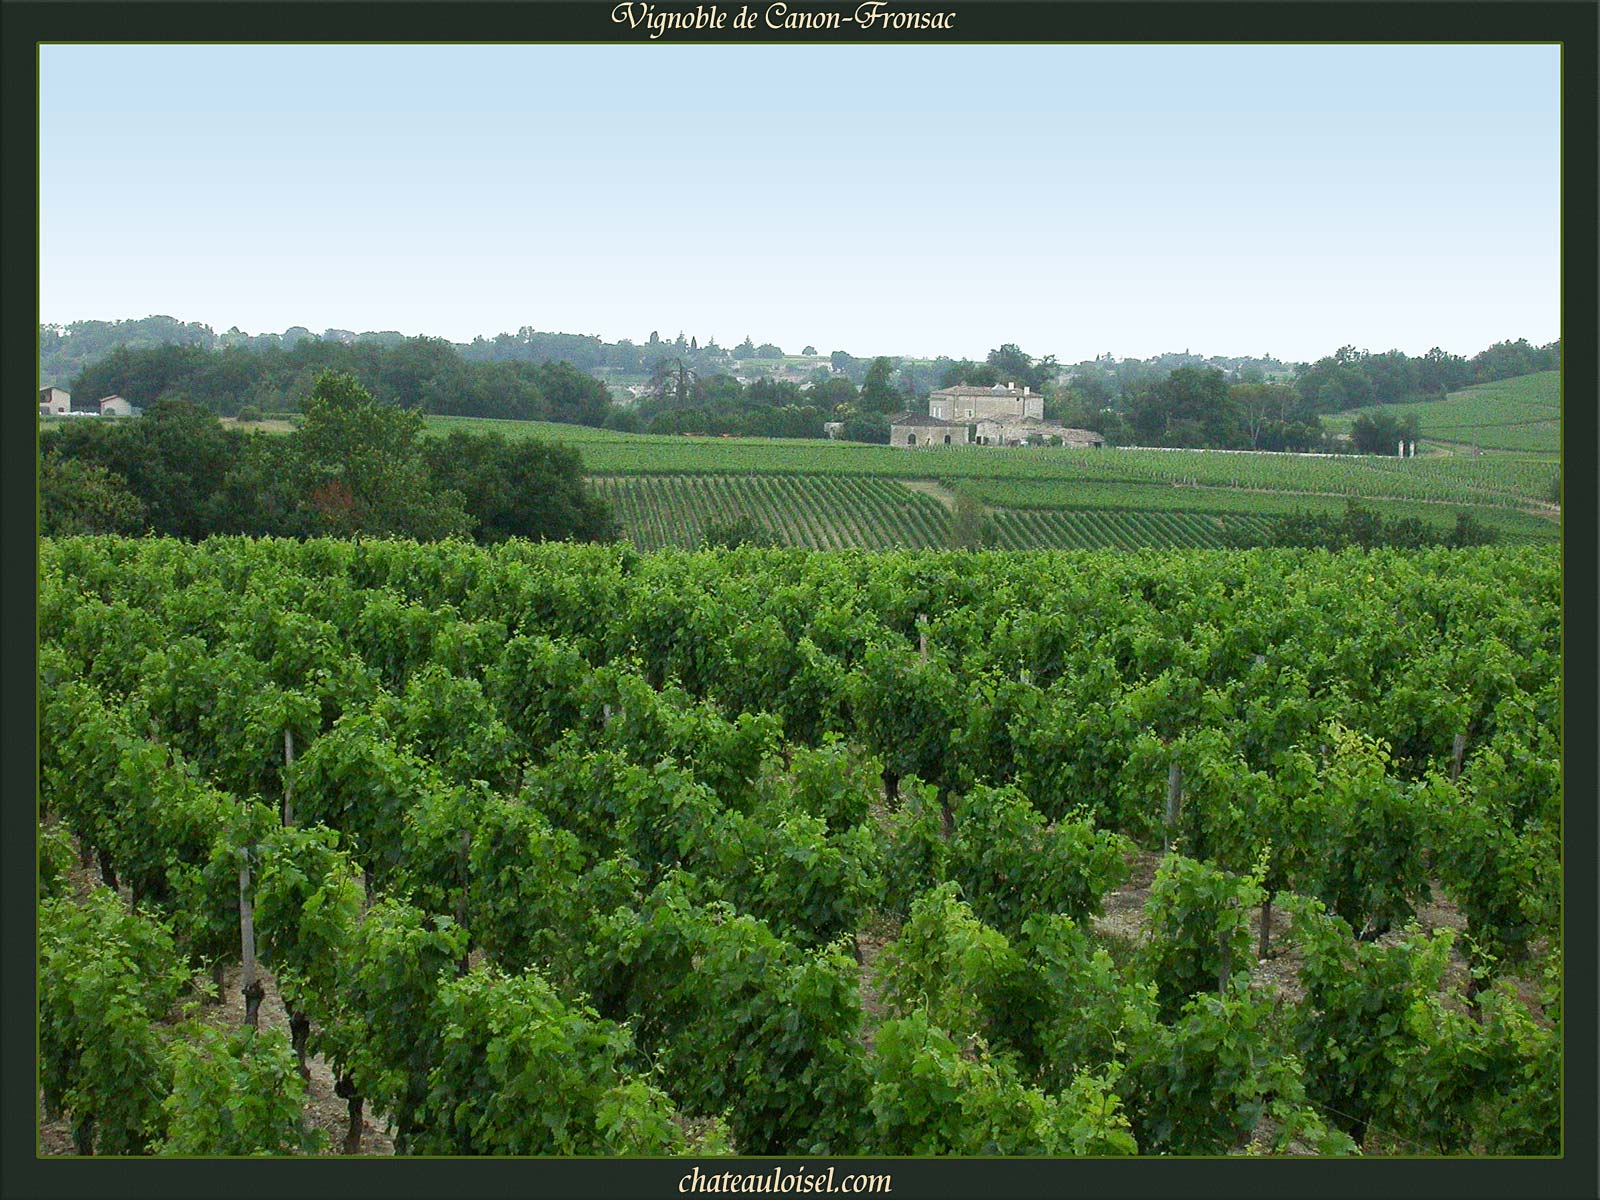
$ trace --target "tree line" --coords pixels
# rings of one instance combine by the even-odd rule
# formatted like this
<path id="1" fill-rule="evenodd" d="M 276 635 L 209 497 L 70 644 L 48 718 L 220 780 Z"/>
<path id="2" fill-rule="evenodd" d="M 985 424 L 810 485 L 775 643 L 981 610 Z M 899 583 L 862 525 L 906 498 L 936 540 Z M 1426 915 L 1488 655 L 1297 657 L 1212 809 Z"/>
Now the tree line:
<path id="1" fill-rule="evenodd" d="M 337 536 L 399 536 L 427 540 L 466 536 L 487 544 L 511 538 L 590 541 L 614 539 L 618 530 L 608 505 L 586 489 L 577 452 L 541 442 L 459 432 L 427 439 L 420 410 L 383 403 L 350 374 L 324 372 L 311 387 L 295 432 L 282 436 L 225 428 L 214 414 L 186 400 L 159 399 L 139 421 L 73 422 L 40 433 L 40 529 L 47 537 L 81 533 L 147 533 L 193 540 L 220 534 L 292 537 Z"/>
<path id="2" fill-rule="evenodd" d="M 461 346 L 436 338 L 298 330 L 255 338 L 155 317 L 144 321 L 41 328 L 41 362 L 79 362 L 69 390 L 83 401 L 114 393 L 146 407 L 163 398 L 183 398 L 220 415 L 291 411 L 324 370 L 352 373 L 377 400 L 431 414 L 562 422 L 651 433 L 818 438 L 836 421 L 845 440 L 887 442 L 889 414 L 922 407 L 932 386 L 1017 384 L 1045 396 L 1045 417 L 1100 433 L 1112 444 L 1295 451 L 1343 448 L 1323 435 L 1319 414 L 1372 405 L 1436 398 L 1466 386 L 1560 367 L 1560 341 L 1536 347 L 1524 339 L 1497 343 L 1469 359 L 1436 348 L 1416 358 L 1395 350 L 1374 354 L 1349 346 L 1293 370 L 1274 358 L 1203 359 L 1188 352 L 1122 361 L 1108 355 L 1064 368 L 1053 356 L 1033 357 L 1011 342 L 991 350 L 982 362 L 941 357 L 930 364 L 889 356 L 862 358 L 837 350 L 804 381 L 737 378 L 733 368 L 744 358 L 781 357 L 781 347 L 747 338 L 732 351 L 693 337 L 610 344 L 592 336 L 521 331 Z M 1357 452 L 1389 454 L 1401 437 L 1415 440 L 1415 429 L 1381 417 L 1359 420 L 1351 436 Z M 637 404 L 618 404 L 596 372 L 647 375 L 649 388 Z"/>
<path id="3" fill-rule="evenodd" d="M 600 426 L 612 409 L 606 385 L 568 362 L 468 362 L 454 346 L 439 338 L 411 338 L 390 346 L 377 342 L 346 343 L 307 338 L 286 349 L 275 345 L 256 350 L 235 345 L 215 352 L 195 345 L 167 344 L 138 348 L 118 347 L 81 370 L 67 389 L 83 401 L 115 393 L 143 407 L 165 398 L 182 398 L 217 415 L 232 416 L 251 408 L 267 413 L 295 411 L 320 375 L 329 371 L 354 375 L 377 401 L 431 414 L 548 421 Z"/>

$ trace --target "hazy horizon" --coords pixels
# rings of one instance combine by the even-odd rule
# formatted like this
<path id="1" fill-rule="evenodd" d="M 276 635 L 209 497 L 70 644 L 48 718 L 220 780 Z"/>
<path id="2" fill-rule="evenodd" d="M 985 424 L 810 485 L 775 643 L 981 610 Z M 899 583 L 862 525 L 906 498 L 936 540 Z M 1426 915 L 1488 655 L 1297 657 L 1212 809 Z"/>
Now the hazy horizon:
<path id="1" fill-rule="evenodd" d="M 502 334 L 518 334 L 517 328 L 480 333 L 464 339 L 454 339 L 424 330 L 409 332 L 403 330 L 356 328 L 345 323 L 313 328 L 298 322 L 278 329 L 238 329 L 240 336 L 256 337 L 285 334 L 289 329 L 304 328 L 319 338 L 331 329 L 361 335 L 399 333 L 408 338 L 420 337 L 441 338 L 456 346 L 470 346 L 477 337 L 489 341 Z M 1172 354 L 1191 353 L 1208 359 L 1261 358 L 1267 356 L 1227 347 L 1171 346 L 1142 355 L 1119 353 L 1114 346 L 1100 352 L 1119 360 L 1144 360 Z M 45 325 L 63 329 L 78 321 L 114 323 L 166 317 L 188 324 L 207 325 L 220 337 L 236 327 L 174 313 L 151 313 L 136 317 L 81 317 L 66 321 L 41 321 Z M 858 358 L 882 356 L 923 361 L 941 357 L 982 362 L 991 348 L 971 354 L 953 355 L 943 352 L 928 354 L 908 354 L 894 348 L 865 347 L 846 351 Z M 1559 340 L 1559 333 L 1549 338 L 1532 338 L 1515 331 L 1478 346 L 1439 346 L 1445 351 L 1469 358 L 1497 342 L 1515 341 L 1520 337 L 1537 347 Z M 827 347 L 808 341 L 789 342 L 764 336 L 757 330 L 750 333 L 757 345 L 777 344 L 787 356 L 799 356 L 805 347 L 812 344 L 821 358 L 846 347 Z M 648 334 L 610 336 L 594 330 L 539 328 L 536 333 L 594 336 L 611 345 L 623 340 L 642 346 L 648 342 Z M 1309 356 L 1270 355 L 1283 363 L 1310 363 L 1336 352 L 1346 342 L 1329 346 Z M 1379 353 L 1404 347 L 1356 344 L 1356 350 Z M 743 341 L 743 335 L 737 339 L 715 339 L 718 346 L 731 351 Z M 663 343 L 676 340 L 679 330 L 656 329 Z M 1094 355 L 1070 358 L 1057 355 L 1058 361 L 1064 366 L 1098 357 Z M 1048 348 L 1038 350 L 1024 345 L 1019 347 L 1037 359 L 1054 352 Z M 682 329 L 684 338 L 698 338 L 696 330 Z M 1425 351 L 1405 351 L 1414 358 L 1423 355 Z M 709 338 L 699 338 L 700 347 L 707 346 Z"/>
<path id="2" fill-rule="evenodd" d="M 51 324 L 160 315 L 255 333 L 334 328 L 469 340 L 523 328 L 643 342 L 651 330 L 734 346 L 747 335 L 785 350 L 978 358 L 1007 341 L 1065 362 L 1177 352 L 1311 361 L 1344 345 L 1421 355 L 1434 346 L 1467 356 L 1508 337 L 1544 344 L 1559 338 L 1559 46 L 45 46 L 41 47 L 40 321 Z"/>

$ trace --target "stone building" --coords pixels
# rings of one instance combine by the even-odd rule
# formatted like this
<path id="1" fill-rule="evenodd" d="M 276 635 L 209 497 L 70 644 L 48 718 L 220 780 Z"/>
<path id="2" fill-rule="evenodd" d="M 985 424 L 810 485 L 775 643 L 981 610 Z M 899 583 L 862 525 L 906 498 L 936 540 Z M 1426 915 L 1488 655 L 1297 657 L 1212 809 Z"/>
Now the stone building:
<path id="1" fill-rule="evenodd" d="M 97 403 L 101 416 L 138 416 L 143 411 L 140 407 L 133 405 L 123 397 L 114 394 L 100 399 Z"/>
<path id="2" fill-rule="evenodd" d="M 975 444 L 994 446 L 1018 446 L 1031 444 L 1058 445 L 1080 448 L 1104 448 L 1103 436 L 1091 431 L 1067 427 L 1058 422 L 1029 417 L 1025 418 L 993 418 L 977 421 Z"/>
<path id="3" fill-rule="evenodd" d="M 970 430 L 965 422 L 951 421 L 924 414 L 905 412 L 890 418 L 890 445 L 906 447 L 923 447 L 933 445 L 970 445 Z"/>
<path id="4" fill-rule="evenodd" d="M 935 390 L 929 396 L 929 415 L 944 420 L 980 420 L 986 418 L 1043 419 L 1043 396 L 1026 385 L 1020 387 L 1009 383 L 990 387 L 962 385 Z"/>

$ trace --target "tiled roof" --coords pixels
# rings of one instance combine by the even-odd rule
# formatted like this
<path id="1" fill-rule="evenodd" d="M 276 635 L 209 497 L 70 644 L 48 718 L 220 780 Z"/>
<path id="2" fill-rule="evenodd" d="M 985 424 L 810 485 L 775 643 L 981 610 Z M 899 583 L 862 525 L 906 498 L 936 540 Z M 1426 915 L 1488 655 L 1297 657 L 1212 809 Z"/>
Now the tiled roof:
<path id="1" fill-rule="evenodd" d="M 920 413 L 908 413 L 900 413 L 890 419 L 891 426 L 933 426 L 948 427 L 965 425 L 965 422 L 948 421 Z"/>
<path id="2" fill-rule="evenodd" d="M 982 396 L 986 397 L 1003 396 L 1020 397 L 1025 393 L 1019 388 L 1008 389 L 1003 385 L 996 385 L 989 387 L 970 385 L 957 385 L 951 387 L 932 391 L 931 396 Z"/>

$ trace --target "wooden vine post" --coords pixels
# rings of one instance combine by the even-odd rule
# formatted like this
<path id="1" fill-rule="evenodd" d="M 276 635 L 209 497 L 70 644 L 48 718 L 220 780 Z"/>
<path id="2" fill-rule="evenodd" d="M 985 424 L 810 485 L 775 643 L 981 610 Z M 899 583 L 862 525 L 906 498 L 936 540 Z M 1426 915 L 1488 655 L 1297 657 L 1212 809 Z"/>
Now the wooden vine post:
<path id="1" fill-rule="evenodd" d="M 468 892 L 470 876 L 470 858 L 472 839 L 472 829 L 468 827 L 461 830 L 458 844 L 457 859 L 460 886 L 455 908 L 455 919 L 458 926 L 464 930 L 468 928 Z M 464 975 L 468 972 L 470 964 L 470 941 L 464 946 L 461 957 L 457 964 L 457 975 Z"/>
<path id="2" fill-rule="evenodd" d="M 291 789 L 288 773 L 294 762 L 295 753 L 292 729 L 286 727 L 284 731 L 284 751 L 285 769 L 281 818 L 283 827 L 292 827 L 295 823 Z"/>
<path id="3" fill-rule="evenodd" d="M 1181 808 L 1182 782 L 1182 774 L 1180 764 L 1174 760 L 1169 767 L 1163 843 L 1163 853 L 1168 852 L 1175 837 Z"/>
<path id="4" fill-rule="evenodd" d="M 1230 951 L 1231 921 L 1218 930 L 1217 946 L 1219 953 L 1218 988 L 1220 994 L 1226 994 L 1231 975 Z M 1237 896 L 1227 899 L 1227 908 L 1232 912 L 1236 912 L 1239 905 Z"/>
<path id="5" fill-rule="evenodd" d="M 264 985 L 260 981 L 256 956 L 251 877 L 249 858 L 253 847 L 251 843 L 240 850 L 239 883 L 239 902 L 241 934 L 242 981 L 245 1004 L 244 1022 L 253 1029 L 259 1028 L 259 1008 L 265 993 Z"/>

